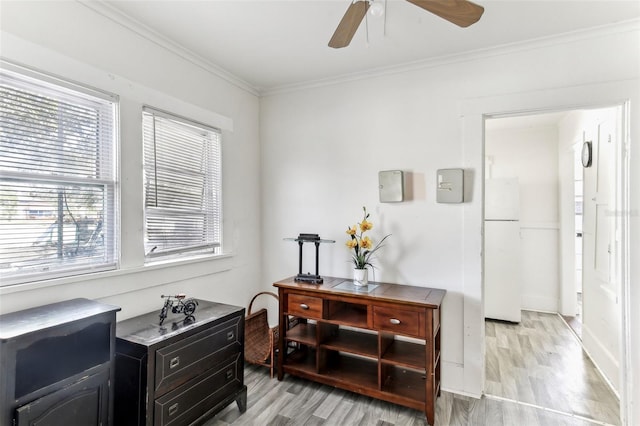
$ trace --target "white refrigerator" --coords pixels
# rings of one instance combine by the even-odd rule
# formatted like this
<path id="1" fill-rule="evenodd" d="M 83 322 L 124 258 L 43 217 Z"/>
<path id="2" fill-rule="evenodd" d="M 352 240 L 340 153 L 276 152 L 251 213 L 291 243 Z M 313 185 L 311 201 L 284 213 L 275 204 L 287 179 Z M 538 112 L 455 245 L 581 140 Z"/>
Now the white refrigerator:
<path id="1" fill-rule="evenodd" d="M 484 256 L 484 302 L 485 318 L 497 319 L 516 323 L 521 321 L 521 273 L 520 258 L 521 246 L 519 212 L 519 183 L 517 178 L 506 178 L 502 179 L 485 179 Z"/>

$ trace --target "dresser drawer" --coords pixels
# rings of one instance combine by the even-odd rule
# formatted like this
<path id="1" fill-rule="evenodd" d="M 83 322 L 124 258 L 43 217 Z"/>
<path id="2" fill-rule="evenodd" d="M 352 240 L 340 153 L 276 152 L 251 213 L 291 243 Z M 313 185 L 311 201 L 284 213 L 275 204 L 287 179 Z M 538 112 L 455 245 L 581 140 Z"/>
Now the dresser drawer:
<path id="1" fill-rule="evenodd" d="M 154 424 L 164 426 L 190 425 L 202 415 L 233 394 L 233 390 L 242 388 L 243 361 L 240 354 L 218 364 L 216 368 L 201 376 L 195 378 L 176 389 L 157 399 L 154 404 Z"/>
<path id="2" fill-rule="evenodd" d="M 378 330 L 418 337 L 424 337 L 423 332 L 424 318 L 424 314 L 418 311 L 412 311 L 385 307 L 373 306 L 373 318 L 374 328 Z"/>
<path id="3" fill-rule="evenodd" d="M 155 391 L 158 396 L 163 394 L 188 381 L 232 356 L 241 352 L 242 344 L 241 316 L 236 316 L 227 321 L 160 349 L 156 353 Z"/>
<path id="4" fill-rule="evenodd" d="M 288 310 L 289 314 L 300 316 L 306 318 L 310 318 L 323 319 L 323 301 L 321 298 L 310 296 L 295 294 L 288 294 Z"/>

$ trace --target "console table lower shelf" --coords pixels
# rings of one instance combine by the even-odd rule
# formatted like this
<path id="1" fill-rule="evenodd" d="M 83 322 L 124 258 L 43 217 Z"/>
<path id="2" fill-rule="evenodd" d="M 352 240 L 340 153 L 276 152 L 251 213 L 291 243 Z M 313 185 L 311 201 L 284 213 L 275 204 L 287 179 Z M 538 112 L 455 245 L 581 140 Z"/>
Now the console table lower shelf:
<path id="1" fill-rule="evenodd" d="M 384 283 L 371 283 L 365 288 L 354 287 L 351 280 L 326 277 L 322 286 L 296 282 L 293 277 L 273 283 L 279 289 L 280 313 L 279 353 L 286 355 L 279 357 L 278 379 L 282 380 L 285 373 L 423 411 L 430 425 L 434 425 L 435 401 L 440 392 L 440 307 L 445 294 L 444 290 Z M 289 316 L 300 318 L 297 324 L 289 330 L 285 325 Z"/>

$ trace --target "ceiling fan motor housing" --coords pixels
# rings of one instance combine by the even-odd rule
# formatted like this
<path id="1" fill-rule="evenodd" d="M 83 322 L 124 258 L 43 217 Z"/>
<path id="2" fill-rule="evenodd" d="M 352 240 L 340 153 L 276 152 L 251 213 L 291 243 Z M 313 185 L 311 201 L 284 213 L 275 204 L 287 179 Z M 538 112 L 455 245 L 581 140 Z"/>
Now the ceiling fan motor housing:
<path id="1" fill-rule="evenodd" d="M 409 2 L 454 24 L 463 27 L 467 27 L 478 21 L 482 15 L 484 11 L 483 7 L 467 0 L 406 0 Z M 386 0 L 356 0 L 350 4 L 329 42 L 329 47 L 338 48 L 342 48 L 348 46 L 369 9 L 372 8 L 372 14 L 381 16 L 385 12 Z"/>

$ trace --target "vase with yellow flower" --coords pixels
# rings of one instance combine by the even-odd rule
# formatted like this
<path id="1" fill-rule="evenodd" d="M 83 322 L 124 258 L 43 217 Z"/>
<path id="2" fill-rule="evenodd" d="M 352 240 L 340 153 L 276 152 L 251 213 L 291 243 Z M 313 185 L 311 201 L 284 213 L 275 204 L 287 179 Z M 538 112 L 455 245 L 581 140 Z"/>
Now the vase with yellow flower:
<path id="1" fill-rule="evenodd" d="M 370 216 L 365 207 L 363 207 L 363 219 L 358 224 L 348 228 L 346 232 L 350 237 L 346 244 L 349 249 L 353 250 L 352 255 L 352 259 L 354 266 L 354 284 L 357 286 L 366 286 L 368 283 L 368 267 L 374 267 L 372 263 L 372 257 L 377 250 L 382 247 L 382 243 L 391 235 L 389 234 L 382 238 L 378 244 L 374 245 L 372 239 L 365 233 L 373 228 L 373 223 L 368 220 Z"/>

